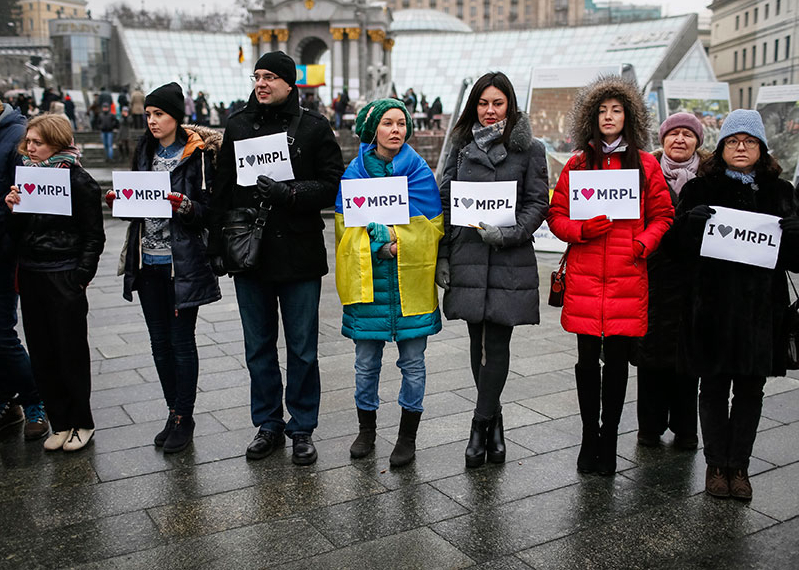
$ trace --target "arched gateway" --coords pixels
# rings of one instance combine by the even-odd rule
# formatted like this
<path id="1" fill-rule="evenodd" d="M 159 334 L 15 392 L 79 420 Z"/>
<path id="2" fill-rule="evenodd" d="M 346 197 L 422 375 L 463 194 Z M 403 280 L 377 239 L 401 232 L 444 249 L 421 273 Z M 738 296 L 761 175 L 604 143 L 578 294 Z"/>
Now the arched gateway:
<path id="1" fill-rule="evenodd" d="M 331 51 L 332 92 L 336 94 L 346 88 L 352 100 L 362 96 L 369 98 L 379 94 L 391 84 L 391 52 L 394 42 L 389 31 L 392 16 L 385 4 L 363 0 L 284 0 L 261 0 L 258 7 L 250 10 L 249 30 L 254 62 L 262 53 L 279 49 L 291 56 L 299 64 L 315 64 L 327 50 Z"/>

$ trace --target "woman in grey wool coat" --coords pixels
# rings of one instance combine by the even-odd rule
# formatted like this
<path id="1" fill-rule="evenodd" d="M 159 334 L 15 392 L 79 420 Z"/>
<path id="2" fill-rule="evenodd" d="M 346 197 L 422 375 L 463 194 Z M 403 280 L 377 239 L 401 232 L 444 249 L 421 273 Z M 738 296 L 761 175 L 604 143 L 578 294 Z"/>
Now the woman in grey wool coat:
<path id="1" fill-rule="evenodd" d="M 448 158 L 440 188 L 444 213 L 445 237 L 440 241 L 436 281 L 444 290 L 443 309 L 447 319 L 464 319 L 468 324 L 471 366 L 478 393 L 465 459 L 467 467 L 479 467 L 487 459 L 498 464 L 505 461 L 505 447 L 500 400 L 509 369 L 511 335 L 515 325 L 539 323 L 538 271 L 532 236 L 548 214 L 548 192 L 545 147 L 533 137 L 529 118 L 518 110 L 514 89 L 504 73 L 488 73 L 476 81 L 461 115 L 453 130 L 453 146 Z M 477 228 L 450 225 L 450 187 L 452 181 L 486 182 L 517 181 L 515 226 L 497 227 L 483 223 Z"/>

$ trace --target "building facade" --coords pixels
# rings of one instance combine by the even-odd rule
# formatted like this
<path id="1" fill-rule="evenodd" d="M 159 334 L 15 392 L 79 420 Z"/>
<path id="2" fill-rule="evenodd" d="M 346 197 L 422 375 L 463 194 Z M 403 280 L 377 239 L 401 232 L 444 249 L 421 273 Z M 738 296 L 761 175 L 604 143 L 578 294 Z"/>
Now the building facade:
<path id="1" fill-rule="evenodd" d="M 20 9 L 20 22 L 19 35 L 32 38 L 45 39 L 49 38 L 49 21 L 54 19 L 61 18 L 83 19 L 87 16 L 85 0 L 18 0 L 17 4 Z"/>
<path id="2" fill-rule="evenodd" d="M 387 6 L 393 10 L 414 9 L 432 9 L 454 16 L 467 24 L 475 31 L 523 29 L 578 25 L 582 22 L 585 10 L 585 0 L 386 0 Z"/>
<path id="3" fill-rule="evenodd" d="M 715 0 L 710 6 L 712 13 L 709 57 L 718 81 L 729 82 L 732 108 L 754 108 L 759 88 L 766 85 L 795 84 L 799 79 L 799 59 L 795 45 L 799 24 L 799 0 Z"/>
<path id="4" fill-rule="evenodd" d="M 49 32 L 52 49 L 52 61 L 53 73 L 57 84 L 65 89 L 88 90 L 95 90 L 111 85 L 112 79 L 111 69 L 112 49 L 111 41 L 113 29 L 110 22 L 96 20 L 54 19 L 49 22 Z"/>

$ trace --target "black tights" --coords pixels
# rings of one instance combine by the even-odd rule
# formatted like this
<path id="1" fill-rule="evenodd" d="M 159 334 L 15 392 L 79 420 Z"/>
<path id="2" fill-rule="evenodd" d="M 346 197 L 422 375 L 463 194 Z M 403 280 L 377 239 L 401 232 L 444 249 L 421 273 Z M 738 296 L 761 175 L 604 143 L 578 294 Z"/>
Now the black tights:
<path id="1" fill-rule="evenodd" d="M 620 420 L 627 387 L 629 357 L 632 337 L 618 336 L 600 337 L 588 335 L 577 335 L 578 359 L 575 371 L 581 415 L 584 427 L 593 428 L 598 425 L 600 414 L 600 401 L 602 425 L 612 432 L 616 431 Z M 599 360 L 602 349 L 604 349 L 604 366 L 600 374 Z"/>
<path id="2" fill-rule="evenodd" d="M 470 356 L 472 372 L 478 392 L 475 414 L 475 418 L 483 420 L 491 419 L 501 410 L 500 399 L 508 374 L 510 355 L 510 343 L 513 327 L 501 325 L 487 321 L 476 323 L 467 323 L 470 340 Z"/>

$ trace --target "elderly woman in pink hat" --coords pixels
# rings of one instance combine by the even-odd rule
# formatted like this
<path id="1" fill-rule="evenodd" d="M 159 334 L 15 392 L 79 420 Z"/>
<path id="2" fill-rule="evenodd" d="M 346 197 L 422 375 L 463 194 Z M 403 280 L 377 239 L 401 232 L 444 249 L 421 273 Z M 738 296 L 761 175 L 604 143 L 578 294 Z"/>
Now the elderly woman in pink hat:
<path id="1" fill-rule="evenodd" d="M 686 272 L 680 259 L 670 253 L 668 233 L 659 249 L 648 256 L 649 287 L 648 330 L 640 345 L 638 356 L 638 444 L 649 447 L 658 447 L 661 443 L 661 437 L 669 428 L 674 434 L 673 444 L 677 449 L 691 450 L 697 448 L 697 404 L 698 378 L 677 372 L 677 349 L 679 321 L 684 293 L 687 289 L 684 282 Z M 672 203 L 676 207 L 683 185 L 696 176 L 700 164 L 709 154 L 699 149 L 703 142 L 703 127 L 698 118 L 688 113 L 678 113 L 666 118 L 659 130 L 659 139 L 663 149 L 652 153 L 660 164 L 671 194 Z"/>

